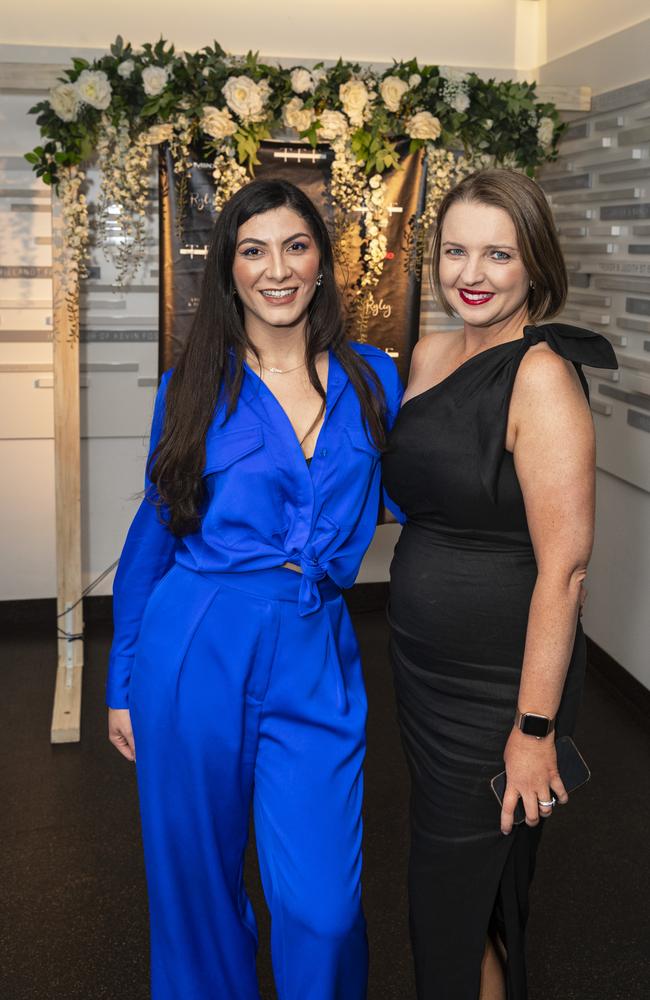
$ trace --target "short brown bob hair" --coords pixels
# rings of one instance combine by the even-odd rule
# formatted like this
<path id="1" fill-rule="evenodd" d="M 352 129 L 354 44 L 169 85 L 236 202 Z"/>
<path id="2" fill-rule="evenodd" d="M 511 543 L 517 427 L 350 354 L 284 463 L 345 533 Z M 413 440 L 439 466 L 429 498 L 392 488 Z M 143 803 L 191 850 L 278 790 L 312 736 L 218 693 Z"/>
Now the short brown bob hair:
<path id="1" fill-rule="evenodd" d="M 568 282 L 566 268 L 549 205 L 540 187 L 528 177 L 515 171 L 503 169 L 487 169 L 473 173 L 464 179 L 444 197 L 439 209 L 432 249 L 431 278 L 438 302 L 448 315 L 455 315 L 441 288 L 439 273 L 443 222 L 451 206 L 458 202 L 475 202 L 505 210 L 514 224 L 522 260 L 533 286 L 529 291 L 528 310 L 532 324 L 550 317 L 562 310 L 566 299 Z"/>

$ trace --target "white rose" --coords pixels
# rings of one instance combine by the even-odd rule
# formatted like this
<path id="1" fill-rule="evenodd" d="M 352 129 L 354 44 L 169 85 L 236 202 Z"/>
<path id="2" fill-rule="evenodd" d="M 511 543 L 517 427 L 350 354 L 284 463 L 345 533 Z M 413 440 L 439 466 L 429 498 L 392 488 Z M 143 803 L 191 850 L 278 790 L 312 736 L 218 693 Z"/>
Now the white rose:
<path id="1" fill-rule="evenodd" d="M 259 116 L 263 113 L 264 102 L 263 95 L 254 80 L 244 75 L 230 77 L 223 88 L 223 95 L 229 107 L 241 118 L 245 120 L 251 120 Z"/>
<path id="2" fill-rule="evenodd" d="M 272 89 L 270 84 L 267 79 L 261 79 L 257 84 L 258 91 L 260 95 L 264 104 L 272 94 Z"/>
<path id="3" fill-rule="evenodd" d="M 342 112 L 325 110 L 318 115 L 320 123 L 318 130 L 318 136 L 325 141 L 332 140 L 345 135 L 348 130 L 348 124 Z"/>
<path id="4" fill-rule="evenodd" d="M 384 79 L 380 86 L 380 92 L 383 100 L 390 112 L 397 112 L 403 95 L 408 91 L 409 87 L 408 83 L 400 78 L 395 76 L 389 76 Z"/>
<path id="5" fill-rule="evenodd" d="M 411 90 L 416 88 L 421 82 L 422 77 L 418 74 L 412 74 L 408 80 L 408 86 Z"/>
<path id="6" fill-rule="evenodd" d="M 311 70 L 311 74 L 313 82 L 313 90 L 327 77 L 327 70 L 321 67 L 321 68 Z"/>
<path id="7" fill-rule="evenodd" d="M 156 145 L 171 140 L 173 135 L 173 128 L 171 124 L 167 123 L 151 126 L 144 134 L 144 138 L 147 143 L 151 145 Z"/>
<path id="8" fill-rule="evenodd" d="M 76 120 L 80 103 L 78 94 L 75 85 L 70 83 L 61 83 L 51 89 L 49 93 L 49 99 L 50 105 L 55 114 L 64 122 L 71 122 Z"/>
<path id="9" fill-rule="evenodd" d="M 406 123 L 406 131 L 408 136 L 414 139 L 435 140 L 441 135 L 441 125 L 439 119 L 427 111 L 420 111 L 410 117 Z"/>
<path id="10" fill-rule="evenodd" d="M 358 126 L 363 123 L 363 112 L 368 102 L 369 96 L 368 91 L 363 81 L 354 79 L 340 85 L 339 90 L 339 98 L 343 106 L 344 111 L 352 124 Z"/>
<path id="11" fill-rule="evenodd" d="M 554 134 L 554 124 L 552 119 L 548 117 L 542 117 L 537 128 L 537 137 L 540 144 L 545 148 L 549 147 L 552 143 Z"/>
<path id="12" fill-rule="evenodd" d="M 468 74 L 458 69 L 447 66 L 441 66 L 439 69 L 439 74 L 441 78 L 452 83 L 461 84 L 467 80 Z"/>
<path id="13" fill-rule="evenodd" d="M 79 100 L 99 110 L 105 110 L 110 106 L 112 90 L 107 75 L 102 71 L 83 70 L 75 83 L 75 86 Z"/>
<path id="14" fill-rule="evenodd" d="M 204 106 L 202 115 L 200 121 L 200 126 L 203 132 L 215 139 L 222 139 L 237 132 L 237 125 L 231 116 L 227 109 L 218 109 L 212 106 Z"/>
<path id="15" fill-rule="evenodd" d="M 122 62 L 118 65 L 117 70 L 118 75 L 124 79 L 128 79 L 132 74 L 135 68 L 135 64 L 133 60 L 127 59 Z"/>
<path id="16" fill-rule="evenodd" d="M 150 97 L 158 96 L 166 86 L 168 78 L 168 72 L 166 68 L 155 66 L 147 66 L 142 73 L 143 88 L 146 95 Z"/>
<path id="17" fill-rule="evenodd" d="M 461 90 L 452 96 L 449 102 L 451 107 L 458 113 L 464 113 L 470 105 L 470 97 L 465 91 Z"/>
<path id="18" fill-rule="evenodd" d="M 304 68 L 300 67 L 292 70 L 290 77 L 291 84 L 293 91 L 297 94 L 301 94 L 311 92 L 314 88 L 314 81 L 310 72 Z"/>
<path id="19" fill-rule="evenodd" d="M 382 178 L 380 174 L 376 174 L 369 178 L 368 184 L 371 189 L 376 189 L 380 187 L 382 183 Z"/>
<path id="20" fill-rule="evenodd" d="M 300 132 L 307 130 L 313 121 L 314 117 L 313 110 L 309 108 L 304 108 L 302 99 L 298 97 L 294 97 L 284 106 L 282 115 L 284 124 L 288 127 Z"/>

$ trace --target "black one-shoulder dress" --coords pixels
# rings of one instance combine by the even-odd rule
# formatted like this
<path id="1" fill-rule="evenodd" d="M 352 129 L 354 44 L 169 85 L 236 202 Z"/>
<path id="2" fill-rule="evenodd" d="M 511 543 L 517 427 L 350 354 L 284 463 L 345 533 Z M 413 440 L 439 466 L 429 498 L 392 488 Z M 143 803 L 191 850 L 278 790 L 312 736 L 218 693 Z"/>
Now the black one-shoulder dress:
<path id="1" fill-rule="evenodd" d="M 490 779 L 503 769 L 503 753 L 516 711 L 530 601 L 538 573 L 512 454 L 504 450 L 509 404 L 518 367 L 529 347 L 543 340 L 558 354 L 574 363 L 586 392 L 581 364 L 613 369 L 618 365 L 609 342 L 592 332 L 560 324 L 524 328 L 524 338 L 492 347 L 468 360 L 443 381 L 406 402 L 398 415 L 383 462 L 384 485 L 407 517 L 391 566 L 390 605 L 391 645 L 400 727 L 411 776 L 410 920 L 419 998 L 423 1000 L 477 1000 L 480 986 L 480 966 L 487 934 L 497 932 L 507 950 L 508 1000 L 523 1000 L 527 996 L 524 939 L 530 884 L 541 827 L 516 826 L 509 838 L 499 832 L 500 808 L 491 790 Z M 556 725 L 557 735 L 571 734 L 576 718 L 585 670 L 585 640 L 579 624 Z"/>

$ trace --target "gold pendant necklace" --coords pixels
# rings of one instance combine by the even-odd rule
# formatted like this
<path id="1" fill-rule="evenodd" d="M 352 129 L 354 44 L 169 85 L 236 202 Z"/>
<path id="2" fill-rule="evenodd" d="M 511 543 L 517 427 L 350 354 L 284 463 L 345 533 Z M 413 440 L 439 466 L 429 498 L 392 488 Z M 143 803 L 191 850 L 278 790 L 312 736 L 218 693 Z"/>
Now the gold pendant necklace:
<path id="1" fill-rule="evenodd" d="M 273 374 L 287 374 L 295 371 L 305 366 L 306 362 L 302 362 L 302 363 L 290 369 L 280 369 L 276 367 L 270 367 L 266 368 L 265 366 L 261 365 L 263 371 L 266 371 Z"/>

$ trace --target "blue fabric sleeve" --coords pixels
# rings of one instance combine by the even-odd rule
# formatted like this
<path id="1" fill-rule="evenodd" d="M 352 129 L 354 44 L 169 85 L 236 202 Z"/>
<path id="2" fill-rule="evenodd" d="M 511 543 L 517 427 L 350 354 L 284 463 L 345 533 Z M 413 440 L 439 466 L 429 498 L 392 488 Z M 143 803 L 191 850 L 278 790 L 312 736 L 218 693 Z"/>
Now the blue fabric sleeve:
<path id="1" fill-rule="evenodd" d="M 160 520 L 158 510 L 154 502 L 156 495 L 155 488 L 145 473 L 145 495 L 131 525 L 123 548 L 113 586 L 114 636 L 110 654 L 107 687 L 107 704 L 112 708 L 128 708 L 128 693 L 135 649 L 146 604 L 156 584 L 173 564 L 177 540 Z M 166 390 L 170 372 L 164 374 L 156 399 L 152 423 L 149 453 L 150 457 L 161 436 L 164 420 Z"/>
<path id="2" fill-rule="evenodd" d="M 390 362 L 389 375 L 384 377 L 382 381 L 386 395 L 387 409 L 387 430 L 390 432 L 398 415 L 404 390 L 401 381 L 396 365 L 389 357 Z M 383 504 L 393 515 L 400 524 L 404 524 L 407 517 L 382 487 Z"/>

